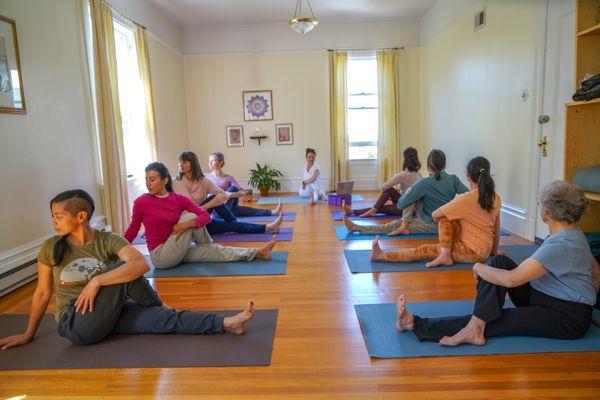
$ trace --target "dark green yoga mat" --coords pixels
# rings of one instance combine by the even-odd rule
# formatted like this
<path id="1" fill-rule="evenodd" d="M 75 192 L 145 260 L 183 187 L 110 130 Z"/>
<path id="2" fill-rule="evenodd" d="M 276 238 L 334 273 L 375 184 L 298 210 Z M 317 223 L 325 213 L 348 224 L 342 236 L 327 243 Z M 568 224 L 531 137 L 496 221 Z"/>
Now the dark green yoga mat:
<path id="1" fill-rule="evenodd" d="M 452 266 L 442 266 L 428 269 L 425 265 L 429 260 L 405 263 L 396 263 L 372 262 L 370 259 L 371 250 L 353 250 L 345 249 L 344 254 L 351 273 L 395 272 L 424 271 L 457 270 L 468 270 L 472 269 L 473 263 L 464 264 L 458 263 Z M 507 252 L 507 256 L 511 258 L 518 264 L 519 264 L 533 254 L 539 246 L 535 245 L 513 245 L 511 246 L 500 246 L 501 249 Z"/>
<path id="2" fill-rule="evenodd" d="M 360 324 L 370 357 L 381 358 L 395 358 L 481 355 L 500 354 L 516 354 L 556 352 L 600 351 L 600 327 L 593 323 L 585 337 L 573 340 L 563 340 L 535 337 L 525 337 L 521 336 L 488 338 L 485 346 L 478 346 L 465 344 L 455 347 L 446 347 L 433 342 L 420 342 L 412 332 L 398 332 L 395 327 L 396 315 L 396 304 L 370 304 L 354 305 Z M 461 316 L 471 314 L 473 309 L 473 300 L 462 301 L 408 303 L 408 310 L 415 315 L 426 317 Z"/>
<path id="3" fill-rule="evenodd" d="M 148 255 L 146 257 L 150 265 L 151 270 L 144 275 L 148 278 L 179 277 L 198 277 L 221 276 L 263 275 L 282 275 L 286 273 L 286 268 L 288 252 L 272 252 L 272 259 L 268 261 L 256 259 L 250 262 L 246 261 L 232 262 L 182 263 L 175 267 L 168 269 L 155 269 Z"/>
<path id="4" fill-rule="evenodd" d="M 150 334 L 115 334 L 96 344 L 83 346 L 73 344 L 68 340 L 58 335 L 57 326 L 52 315 L 45 315 L 34 340 L 28 344 L 0 352 L 0 370 L 88 369 L 109 368 L 155 368 L 217 366 L 262 366 L 269 365 L 272 351 L 278 312 L 277 310 L 257 310 L 254 319 L 247 324 L 247 332 L 243 335 L 226 334 L 204 335 Z M 0 337 L 22 333 L 27 325 L 28 315 L 4 314 L 0 318 Z M 224 315 L 231 315 L 240 311 L 210 311 Z"/>

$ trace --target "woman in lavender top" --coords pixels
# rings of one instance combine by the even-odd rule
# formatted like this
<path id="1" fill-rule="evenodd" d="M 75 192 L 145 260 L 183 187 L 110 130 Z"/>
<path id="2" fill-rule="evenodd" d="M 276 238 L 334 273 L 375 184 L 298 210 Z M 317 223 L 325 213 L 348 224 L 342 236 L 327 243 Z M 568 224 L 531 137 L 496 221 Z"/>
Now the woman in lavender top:
<path id="1" fill-rule="evenodd" d="M 209 157 L 209 166 L 212 171 L 204 176 L 225 191 L 228 198 L 226 204 L 231 210 L 236 217 L 257 216 L 262 216 L 281 215 L 283 212 L 281 203 L 273 210 L 255 208 L 239 205 L 239 198 L 244 196 L 244 192 L 240 184 L 236 181 L 234 177 L 223 172 L 222 168 L 225 164 L 224 155 L 220 152 L 212 152 Z"/>

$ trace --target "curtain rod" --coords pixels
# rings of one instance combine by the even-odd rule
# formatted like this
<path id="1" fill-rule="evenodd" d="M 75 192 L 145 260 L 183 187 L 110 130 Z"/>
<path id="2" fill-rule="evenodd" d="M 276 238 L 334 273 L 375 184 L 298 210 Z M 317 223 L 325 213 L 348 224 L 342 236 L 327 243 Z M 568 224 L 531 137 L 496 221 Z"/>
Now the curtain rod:
<path id="1" fill-rule="evenodd" d="M 388 50 L 403 50 L 406 48 L 403 46 L 399 47 L 395 47 L 375 48 L 353 48 L 331 49 L 327 49 L 327 51 L 335 52 L 336 51 L 367 51 Z"/>

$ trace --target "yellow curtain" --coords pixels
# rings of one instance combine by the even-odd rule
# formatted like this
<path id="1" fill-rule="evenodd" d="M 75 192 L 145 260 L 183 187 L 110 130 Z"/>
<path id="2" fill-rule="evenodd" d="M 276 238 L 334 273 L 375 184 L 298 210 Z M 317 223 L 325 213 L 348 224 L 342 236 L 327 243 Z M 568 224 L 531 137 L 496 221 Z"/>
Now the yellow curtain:
<path id="1" fill-rule="evenodd" d="M 137 49 L 137 53 L 141 80 L 144 88 L 146 111 L 146 133 L 150 149 L 150 153 L 153 161 L 158 160 L 157 147 L 157 139 L 154 106 L 154 100 L 151 79 L 148 50 L 147 30 L 143 27 L 135 23 L 135 36 Z"/>
<path id="2" fill-rule="evenodd" d="M 92 28 L 95 80 L 92 84 L 95 86 L 95 91 L 98 117 L 97 126 L 99 138 L 102 167 L 104 179 L 103 186 L 103 191 L 108 220 L 114 232 L 123 233 L 130 221 L 126 168 L 117 80 L 117 72 L 112 9 L 103 0 L 90 0 L 90 10 L 92 22 Z"/>
<path id="3" fill-rule="evenodd" d="M 398 73 L 398 49 L 388 50 L 377 51 L 378 86 L 379 120 L 378 147 L 378 181 L 380 185 L 389 179 L 398 172 L 401 165 L 399 144 L 400 145 L 399 131 L 400 125 L 398 119 L 399 94 Z"/>
<path id="4" fill-rule="evenodd" d="M 349 175 L 349 168 L 348 143 L 346 130 L 347 76 L 347 52 L 329 51 L 330 105 L 330 120 L 331 140 L 332 162 L 332 176 L 330 182 L 331 188 L 335 189 L 337 182 L 347 180 Z"/>

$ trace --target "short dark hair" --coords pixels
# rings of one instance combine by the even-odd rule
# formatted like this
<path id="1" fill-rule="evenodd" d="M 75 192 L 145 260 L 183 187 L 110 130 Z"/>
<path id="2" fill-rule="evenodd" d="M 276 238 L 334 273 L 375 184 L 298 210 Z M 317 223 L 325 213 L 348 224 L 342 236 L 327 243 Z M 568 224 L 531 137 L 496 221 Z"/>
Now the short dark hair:
<path id="1" fill-rule="evenodd" d="M 305 157 L 309 155 L 308 154 L 312 153 L 313 154 L 316 156 L 316 151 L 312 148 L 306 148 L 306 150 Z"/>

